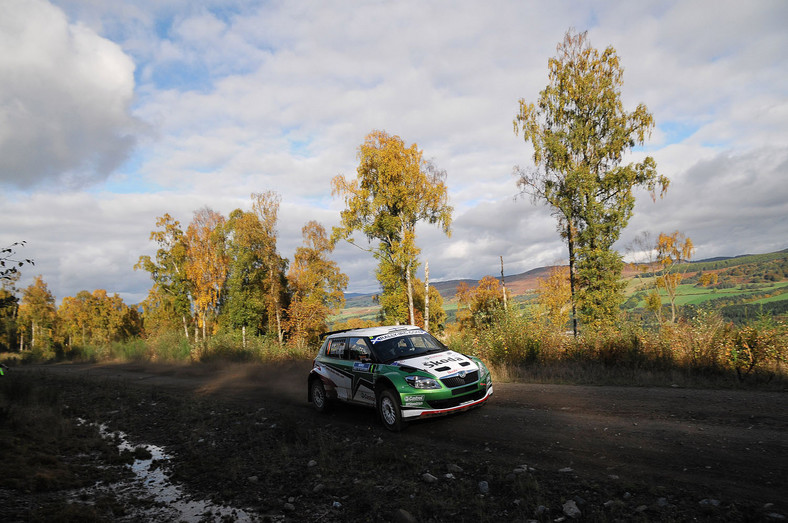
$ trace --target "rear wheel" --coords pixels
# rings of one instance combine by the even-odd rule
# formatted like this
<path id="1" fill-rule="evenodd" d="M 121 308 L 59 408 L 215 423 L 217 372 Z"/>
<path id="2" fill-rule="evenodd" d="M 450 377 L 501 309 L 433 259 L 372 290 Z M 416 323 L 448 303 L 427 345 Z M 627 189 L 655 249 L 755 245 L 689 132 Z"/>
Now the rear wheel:
<path id="1" fill-rule="evenodd" d="M 315 409 L 320 412 L 324 412 L 328 410 L 329 404 L 324 385 L 320 379 L 313 379 L 310 383 L 310 399 Z"/>
<path id="2" fill-rule="evenodd" d="M 390 389 L 385 389 L 380 394 L 378 398 L 378 410 L 381 420 L 386 428 L 392 431 L 397 432 L 403 429 L 405 425 L 401 415 L 401 408 L 399 402 L 399 395 L 394 391 Z"/>

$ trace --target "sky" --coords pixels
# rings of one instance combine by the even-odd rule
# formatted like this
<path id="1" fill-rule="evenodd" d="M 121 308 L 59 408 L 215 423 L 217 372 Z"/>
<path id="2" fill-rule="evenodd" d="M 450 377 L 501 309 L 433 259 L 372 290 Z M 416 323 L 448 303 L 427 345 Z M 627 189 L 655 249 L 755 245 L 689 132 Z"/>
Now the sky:
<path id="1" fill-rule="evenodd" d="M 567 30 L 586 31 L 594 48 L 615 47 L 624 69 L 622 98 L 627 111 L 644 102 L 656 120 L 649 140 L 626 156 L 625 163 L 651 156 L 671 183 L 665 198 L 655 200 L 638 190 L 635 212 L 616 246 L 622 254 L 640 234 L 680 231 L 695 243 L 695 259 L 777 251 L 788 246 L 788 1 L 728 0 L 636 2 L 545 0 L 425 1 L 79 0 L 0 0 L 0 248 L 24 240 L 15 258 L 33 258 L 36 266 L 23 266 L 19 289 L 41 275 L 58 302 L 83 290 L 105 289 L 131 304 L 143 301 L 151 284 L 148 272 L 132 269 L 141 255 L 155 255 L 156 246 L 148 239 L 158 217 L 168 213 L 186 228 L 196 211 L 206 206 L 226 216 L 234 209 L 251 210 L 251 194 L 272 190 L 281 196 L 278 251 L 289 260 L 302 241 L 301 228 L 315 219 L 330 231 L 345 203 L 331 194 L 330 181 L 337 174 L 355 178 L 358 147 L 372 130 L 384 130 L 418 146 L 445 173 L 454 218 L 450 238 L 435 226 L 419 226 L 417 239 L 432 282 L 500 274 L 500 256 L 507 275 L 567 261 L 567 253 L 549 209 L 519 192 L 514 167 L 533 167 L 532 147 L 512 130 L 520 99 L 534 103 L 547 83 L 547 64 Z M 371 254 L 342 242 L 331 255 L 350 279 L 348 292 L 377 292 Z"/>

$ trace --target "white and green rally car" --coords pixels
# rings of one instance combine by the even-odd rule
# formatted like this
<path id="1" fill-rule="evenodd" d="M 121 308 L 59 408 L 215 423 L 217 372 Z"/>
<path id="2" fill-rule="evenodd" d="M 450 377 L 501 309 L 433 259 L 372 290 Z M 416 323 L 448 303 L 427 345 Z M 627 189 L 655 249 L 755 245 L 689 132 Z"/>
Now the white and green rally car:
<path id="1" fill-rule="evenodd" d="M 376 407 L 386 428 L 395 431 L 401 430 L 407 421 L 462 411 L 484 404 L 494 392 L 490 372 L 481 360 L 452 351 L 427 332 L 415 326 L 391 326 L 350 330 L 328 333 L 316 357 L 308 379 L 308 397 L 318 411 L 325 411 L 333 399 Z"/>

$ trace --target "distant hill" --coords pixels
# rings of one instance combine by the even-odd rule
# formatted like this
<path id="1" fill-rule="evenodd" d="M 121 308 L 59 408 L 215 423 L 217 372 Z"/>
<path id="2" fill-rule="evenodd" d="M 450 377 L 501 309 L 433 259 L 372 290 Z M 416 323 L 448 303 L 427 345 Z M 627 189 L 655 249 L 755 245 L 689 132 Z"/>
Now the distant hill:
<path id="1" fill-rule="evenodd" d="M 520 295 L 537 288 L 537 280 L 546 278 L 552 267 L 542 267 L 518 274 L 509 276 L 505 275 L 504 282 L 510 293 L 514 296 Z M 477 286 L 480 280 L 472 279 L 457 279 L 437 282 L 430 282 L 430 286 L 435 288 L 445 300 L 450 300 L 454 298 L 458 287 L 462 282 L 471 287 Z M 378 293 L 345 293 L 346 304 L 345 308 L 358 307 L 367 307 L 373 304 L 373 297 Z"/>

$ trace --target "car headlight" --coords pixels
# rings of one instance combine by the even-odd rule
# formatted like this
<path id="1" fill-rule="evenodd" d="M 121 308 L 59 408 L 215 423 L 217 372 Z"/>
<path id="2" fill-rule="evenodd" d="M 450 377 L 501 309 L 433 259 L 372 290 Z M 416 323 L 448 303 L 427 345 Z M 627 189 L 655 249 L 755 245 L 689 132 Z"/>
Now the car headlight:
<path id="1" fill-rule="evenodd" d="M 406 376 L 405 379 L 408 384 L 412 387 L 418 389 L 440 389 L 441 387 L 437 380 L 428 377 L 418 376 Z"/>
<path id="2" fill-rule="evenodd" d="M 476 363 L 479 369 L 480 382 L 481 381 L 486 384 L 491 381 L 490 376 L 490 371 L 483 362 L 477 361 Z"/>

